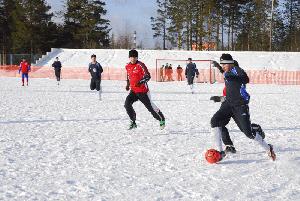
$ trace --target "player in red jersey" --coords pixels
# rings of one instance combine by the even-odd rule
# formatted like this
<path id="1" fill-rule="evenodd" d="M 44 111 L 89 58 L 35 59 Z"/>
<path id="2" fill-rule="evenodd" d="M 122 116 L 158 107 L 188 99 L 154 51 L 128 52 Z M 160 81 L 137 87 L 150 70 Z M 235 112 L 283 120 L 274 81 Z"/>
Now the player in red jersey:
<path id="1" fill-rule="evenodd" d="M 127 77 L 127 84 L 126 89 L 128 92 L 130 88 L 131 89 L 129 94 L 126 99 L 125 106 L 127 113 L 131 119 L 131 123 L 129 129 L 137 128 L 136 121 L 136 114 L 132 106 L 134 102 L 140 100 L 145 106 L 148 110 L 152 114 L 154 118 L 160 121 L 160 127 L 162 130 L 165 126 L 165 120 L 164 116 L 160 110 L 151 100 L 149 89 L 147 83 L 151 77 L 149 72 L 147 68 L 144 63 L 138 61 L 138 52 L 135 50 L 129 50 L 129 56 L 130 62 L 126 65 Z"/>
<path id="2" fill-rule="evenodd" d="M 28 75 L 31 70 L 29 63 L 24 59 L 23 58 L 21 64 L 20 62 L 19 71 L 19 75 L 21 71 L 22 73 L 22 86 L 24 86 L 24 80 L 26 77 L 27 85 L 28 87 Z"/>

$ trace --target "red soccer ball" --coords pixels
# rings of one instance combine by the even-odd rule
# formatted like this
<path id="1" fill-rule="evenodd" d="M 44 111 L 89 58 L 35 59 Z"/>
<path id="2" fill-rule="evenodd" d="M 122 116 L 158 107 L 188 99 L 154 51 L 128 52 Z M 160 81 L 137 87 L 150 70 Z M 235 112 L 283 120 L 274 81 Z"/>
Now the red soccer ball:
<path id="1" fill-rule="evenodd" d="M 220 152 L 214 149 L 210 149 L 206 151 L 205 156 L 206 161 L 211 164 L 215 163 L 220 161 L 221 157 L 221 156 Z"/>

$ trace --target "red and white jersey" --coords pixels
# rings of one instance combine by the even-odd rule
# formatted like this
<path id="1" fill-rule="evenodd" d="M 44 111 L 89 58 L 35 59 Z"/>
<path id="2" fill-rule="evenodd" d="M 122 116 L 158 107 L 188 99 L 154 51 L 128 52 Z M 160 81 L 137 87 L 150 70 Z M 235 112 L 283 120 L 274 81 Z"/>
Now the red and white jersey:
<path id="1" fill-rule="evenodd" d="M 148 70 L 144 63 L 138 61 L 134 64 L 130 63 L 129 62 L 126 66 L 127 75 L 129 82 L 131 90 L 135 93 L 147 93 L 149 90 L 147 85 L 147 81 L 151 78 Z"/>

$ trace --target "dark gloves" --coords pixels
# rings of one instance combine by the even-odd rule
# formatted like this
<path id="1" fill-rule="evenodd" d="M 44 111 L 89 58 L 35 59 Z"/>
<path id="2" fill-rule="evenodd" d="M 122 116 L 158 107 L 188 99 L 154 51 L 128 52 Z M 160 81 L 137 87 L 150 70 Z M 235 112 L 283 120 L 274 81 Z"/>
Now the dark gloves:
<path id="1" fill-rule="evenodd" d="M 212 61 L 213 66 L 219 69 L 219 70 L 222 74 L 224 71 L 218 62 L 214 61 Z"/>
<path id="2" fill-rule="evenodd" d="M 129 85 L 126 85 L 126 89 L 125 87 L 126 91 L 129 91 L 130 88 Z"/>
<path id="3" fill-rule="evenodd" d="M 214 61 L 212 61 L 213 66 L 219 68 L 221 68 L 220 64 L 218 62 Z"/>
<path id="4" fill-rule="evenodd" d="M 215 102 L 224 102 L 226 98 L 227 97 L 221 96 L 211 96 L 210 99 L 211 100 Z"/>

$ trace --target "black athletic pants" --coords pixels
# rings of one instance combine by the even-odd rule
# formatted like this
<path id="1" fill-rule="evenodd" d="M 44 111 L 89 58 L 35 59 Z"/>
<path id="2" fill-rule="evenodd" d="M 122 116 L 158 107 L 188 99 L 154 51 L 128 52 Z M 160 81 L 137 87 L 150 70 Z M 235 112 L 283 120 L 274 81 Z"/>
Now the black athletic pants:
<path id="1" fill-rule="evenodd" d="M 149 92 L 147 93 L 135 93 L 132 91 L 131 90 L 125 101 L 125 105 L 124 106 L 126 109 L 127 113 L 132 121 L 135 121 L 136 119 L 136 114 L 133 108 L 133 103 L 139 100 L 143 103 L 148 110 L 152 114 L 154 118 L 160 121 L 162 120 L 164 121 L 165 119 L 163 114 L 151 100 L 149 96 Z"/>
<path id="2" fill-rule="evenodd" d="M 55 74 L 57 81 L 60 81 L 61 69 L 55 69 Z"/>
<path id="3" fill-rule="evenodd" d="M 211 126 L 212 128 L 217 127 L 221 127 L 222 131 L 222 140 L 225 145 L 233 145 L 233 144 L 230 138 L 229 133 L 226 127 L 226 126 L 229 122 L 231 117 L 232 117 L 239 128 L 248 138 L 253 139 L 255 138 L 255 134 L 252 132 L 250 118 L 249 109 L 248 105 L 246 105 L 230 106 L 226 101 L 221 104 L 221 105 L 220 109 L 214 114 L 211 120 Z"/>
<path id="4" fill-rule="evenodd" d="M 96 79 L 92 78 L 90 84 L 90 89 L 92 90 L 97 89 L 95 90 L 100 91 L 101 79 Z"/>
<path id="5" fill-rule="evenodd" d="M 192 85 L 194 81 L 194 76 L 187 76 L 188 85 Z"/>

